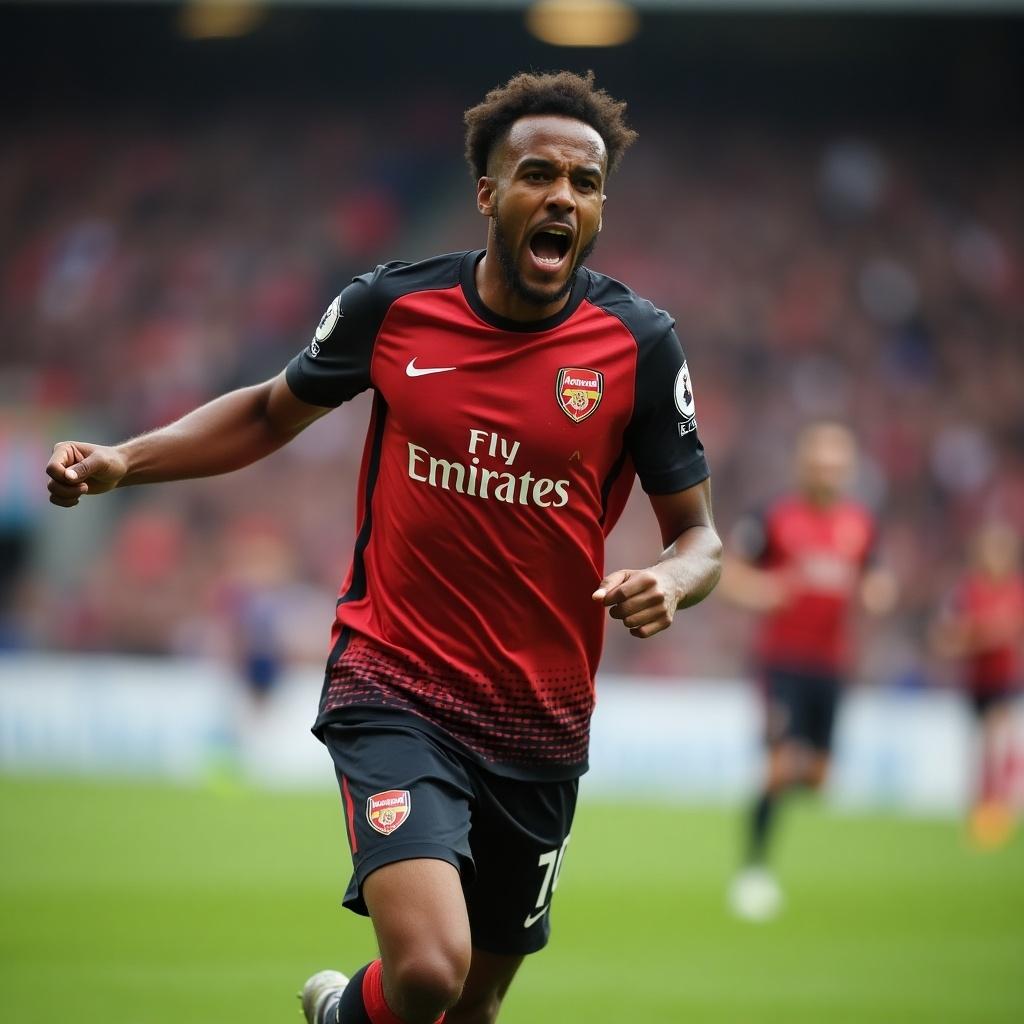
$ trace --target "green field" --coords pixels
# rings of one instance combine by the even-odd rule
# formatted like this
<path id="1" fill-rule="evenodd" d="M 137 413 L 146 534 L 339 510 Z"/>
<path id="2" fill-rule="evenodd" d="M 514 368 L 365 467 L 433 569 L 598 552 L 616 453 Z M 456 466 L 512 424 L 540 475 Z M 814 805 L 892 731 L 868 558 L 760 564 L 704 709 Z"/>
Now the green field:
<path id="1" fill-rule="evenodd" d="M 789 902 L 784 916 L 769 925 L 746 925 L 726 915 L 723 894 L 733 863 L 737 834 L 735 814 L 657 805 L 583 805 L 579 814 L 555 904 L 553 942 L 547 951 L 528 960 L 508 999 L 501 1024 L 844 1022 L 1024 1022 L 1024 841 L 987 855 L 970 850 L 955 824 L 836 816 L 809 803 L 790 809 L 777 860 Z M 348 870 L 340 813 L 333 795 L 274 795 L 246 790 L 222 792 L 141 785 L 0 781 L 0 1019 L 11 1024 L 121 1024 L 264 1024 L 298 1020 L 294 992 L 308 974 L 322 966 L 357 967 L 373 954 L 368 924 L 338 907 Z"/>

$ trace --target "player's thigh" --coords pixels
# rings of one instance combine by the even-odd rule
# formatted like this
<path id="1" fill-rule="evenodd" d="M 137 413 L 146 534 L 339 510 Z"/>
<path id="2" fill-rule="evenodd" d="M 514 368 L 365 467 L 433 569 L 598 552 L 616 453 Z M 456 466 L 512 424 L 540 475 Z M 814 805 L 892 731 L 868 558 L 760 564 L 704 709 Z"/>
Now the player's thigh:
<path id="1" fill-rule="evenodd" d="M 798 730 L 800 713 L 798 685 L 792 674 L 784 670 L 770 668 L 764 671 L 764 737 L 766 745 L 771 749 L 778 747 L 793 737 Z"/>
<path id="2" fill-rule="evenodd" d="M 502 1002 L 523 960 L 523 956 L 495 954 L 474 948 L 468 976 L 459 1002 L 446 1014 L 446 1024 L 489 1024 L 496 1019 Z"/>
<path id="3" fill-rule="evenodd" d="M 474 949 L 505 956 L 521 956 L 544 948 L 550 935 L 550 910 L 566 855 L 578 792 L 578 780 L 523 782 L 480 772 L 474 778 L 477 794 L 470 840 L 477 876 L 467 893 Z"/>
<path id="4" fill-rule="evenodd" d="M 800 782 L 804 771 L 807 752 L 807 723 L 808 713 L 805 688 L 800 677 L 785 669 L 771 669 L 766 672 L 765 707 L 765 741 L 769 751 L 769 784 L 775 787 L 784 787 Z"/>
<path id="5" fill-rule="evenodd" d="M 474 868 L 469 838 L 473 789 L 462 763 L 426 734 L 410 728 L 386 728 L 354 718 L 326 728 L 324 738 L 336 766 L 354 871 L 344 902 L 348 909 L 367 914 L 366 885 L 371 876 L 393 865 L 417 861 L 439 862 L 419 880 L 429 883 L 423 894 L 459 890 L 473 880 Z M 411 891 L 421 869 L 409 869 L 410 898 L 415 894 Z M 404 878 L 406 873 L 389 871 L 383 878 Z M 374 886 L 380 890 L 384 884 L 379 879 Z M 400 887 L 396 884 L 388 884 L 389 891 Z"/>
<path id="6" fill-rule="evenodd" d="M 841 690 L 840 681 L 832 675 L 782 670 L 768 674 L 768 738 L 770 746 L 786 746 L 811 752 L 828 754 L 831 747 L 836 711 Z M 813 758 L 803 757 L 800 761 L 808 765 Z"/>
<path id="7" fill-rule="evenodd" d="M 814 763 L 816 767 L 827 763 L 831 755 L 837 714 L 842 695 L 843 686 L 840 678 L 834 674 L 824 673 L 807 678 L 807 714 L 806 731 L 807 739 L 815 754 Z"/>
<path id="8" fill-rule="evenodd" d="M 765 736 L 768 752 L 767 787 L 773 791 L 780 791 L 798 785 L 813 783 L 817 753 L 817 735 L 815 702 L 816 696 L 812 680 L 800 673 L 784 669 L 770 669 L 765 672 L 765 697 L 766 701 Z"/>
<path id="9" fill-rule="evenodd" d="M 363 896 L 372 921 L 387 975 L 393 968 L 397 973 L 417 971 L 442 977 L 455 987 L 461 984 L 469 968 L 471 951 L 470 928 L 461 877 L 453 865 L 440 859 L 419 858 L 389 863 L 371 873 L 363 883 Z"/>

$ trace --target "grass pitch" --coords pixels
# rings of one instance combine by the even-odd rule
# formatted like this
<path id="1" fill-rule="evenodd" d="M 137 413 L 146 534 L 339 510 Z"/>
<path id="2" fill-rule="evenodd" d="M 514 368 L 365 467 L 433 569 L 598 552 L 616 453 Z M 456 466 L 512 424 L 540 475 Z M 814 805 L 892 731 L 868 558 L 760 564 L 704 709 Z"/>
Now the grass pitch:
<path id="1" fill-rule="evenodd" d="M 614 1022 L 728 1024 L 1015 1022 L 1024 1021 L 1024 841 L 992 854 L 972 851 L 955 824 L 832 815 L 811 803 L 786 808 L 776 861 L 789 903 L 782 917 L 769 925 L 748 925 L 729 918 L 723 896 L 735 859 L 739 828 L 735 812 L 583 803 L 554 904 L 554 936 L 549 950 L 527 960 L 506 1003 L 501 1024 L 610 1024 Z M 307 975 L 326 965 L 352 970 L 374 954 L 368 923 L 339 908 L 349 866 L 340 811 L 332 795 L 277 795 L 246 790 L 223 792 L 142 785 L 0 780 L 0 1019 L 20 1024 L 73 1020 L 78 1024 L 261 1024 L 299 1021 L 294 994 Z"/>

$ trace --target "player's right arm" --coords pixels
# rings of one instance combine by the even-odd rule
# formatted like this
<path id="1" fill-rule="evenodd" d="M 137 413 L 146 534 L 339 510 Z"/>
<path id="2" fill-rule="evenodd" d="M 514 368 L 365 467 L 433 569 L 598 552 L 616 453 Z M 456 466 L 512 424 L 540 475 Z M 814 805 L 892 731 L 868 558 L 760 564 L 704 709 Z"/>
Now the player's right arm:
<path id="1" fill-rule="evenodd" d="M 370 365 L 373 344 L 386 306 L 375 298 L 374 283 L 382 269 L 355 279 L 327 308 L 310 343 L 279 375 L 261 384 L 232 391 L 200 407 L 171 424 L 112 447 L 74 441 L 58 442 L 47 467 L 51 503 L 71 508 L 85 495 L 97 495 L 118 487 L 216 475 L 238 470 L 277 450 L 320 417 L 371 386 Z"/>
<path id="2" fill-rule="evenodd" d="M 112 447 L 76 441 L 57 442 L 46 470 L 51 503 L 63 507 L 74 507 L 83 496 L 101 494 L 118 487 L 216 475 L 242 468 L 278 449 L 330 409 L 302 401 L 294 395 L 283 373 L 261 384 L 232 391 L 200 407 L 171 424 Z"/>

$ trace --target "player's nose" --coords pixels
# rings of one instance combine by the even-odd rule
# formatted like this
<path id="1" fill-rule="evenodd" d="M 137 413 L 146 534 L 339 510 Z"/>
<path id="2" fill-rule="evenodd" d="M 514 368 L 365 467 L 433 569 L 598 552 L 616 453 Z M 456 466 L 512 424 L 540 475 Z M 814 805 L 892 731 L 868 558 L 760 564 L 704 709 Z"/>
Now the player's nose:
<path id="1" fill-rule="evenodd" d="M 547 204 L 549 208 L 567 212 L 575 209 L 575 202 L 572 188 L 567 176 L 561 175 L 553 178 L 547 197 Z"/>

